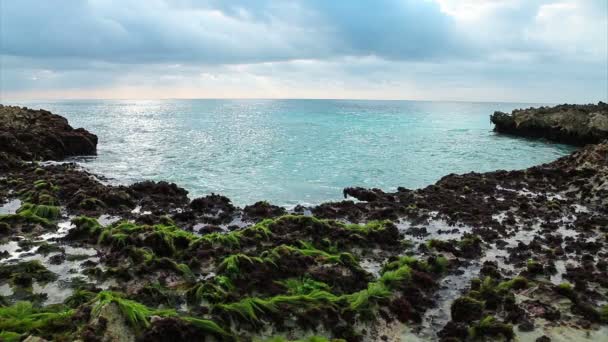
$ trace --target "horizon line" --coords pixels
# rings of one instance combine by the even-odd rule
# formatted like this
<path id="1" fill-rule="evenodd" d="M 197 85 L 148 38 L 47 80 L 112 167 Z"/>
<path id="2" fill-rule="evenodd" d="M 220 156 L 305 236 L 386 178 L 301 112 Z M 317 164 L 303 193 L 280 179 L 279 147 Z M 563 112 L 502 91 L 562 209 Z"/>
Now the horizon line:
<path id="1" fill-rule="evenodd" d="M 169 97 L 167 98 L 60 98 L 40 98 L 4 99 L 0 98 L 0 104 L 7 102 L 37 102 L 70 101 L 162 101 L 181 100 L 185 101 L 192 100 L 219 100 L 242 101 L 250 100 L 257 101 L 288 101 L 299 100 L 320 101 L 324 100 L 331 101 L 365 101 L 416 102 L 433 102 L 456 103 L 501 103 L 510 104 L 514 103 L 521 104 L 546 104 L 550 105 L 565 104 L 594 104 L 598 102 L 549 102 L 539 101 L 533 102 L 527 101 L 483 100 L 439 100 L 417 99 L 396 99 L 398 98 L 384 99 L 356 98 L 296 98 L 251 98 L 245 97 L 241 98 L 235 97 L 216 97 L 184 98 L 173 98 Z M 599 103 L 605 100 L 598 100 Z"/>

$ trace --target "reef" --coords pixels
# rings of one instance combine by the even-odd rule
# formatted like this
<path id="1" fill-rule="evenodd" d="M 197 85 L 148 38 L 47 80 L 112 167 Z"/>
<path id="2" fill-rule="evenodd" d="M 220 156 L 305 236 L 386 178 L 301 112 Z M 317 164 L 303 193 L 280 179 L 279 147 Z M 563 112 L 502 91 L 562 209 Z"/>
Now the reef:
<path id="1" fill-rule="evenodd" d="M 528 137 L 543 138 L 562 143 L 577 145 L 594 144 L 599 143 L 608 138 L 608 104 L 600 102 L 596 105 L 571 105 L 565 104 L 552 107 L 544 107 L 513 110 L 511 115 L 498 111 L 491 115 L 491 122 L 495 124 L 496 132 Z"/>
<path id="2" fill-rule="evenodd" d="M 554 337 L 606 339 L 608 316 L 608 142 L 593 144 L 553 162 L 522 170 L 447 175 L 434 185 L 415 190 L 400 188 L 395 192 L 360 188 L 343 189 L 344 200 L 307 207 L 284 208 L 262 201 L 240 208 L 218 193 L 191 199 L 186 190 L 173 183 L 145 181 L 129 185 L 111 185 L 72 162 L 44 163 L 40 159 L 58 159 L 81 152 L 61 144 L 40 146 L 38 139 L 15 138 L 18 143 L 4 146 L 0 153 L 0 341 L 61 341 L 194 341 L 398 341 L 413 338 L 442 341 L 507 340 L 522 338 L 545 341 Z M 7 135 L 45 129 L 47 136 L 62 137 L 73 133 L 64 119 L 43 111 L 1 107 L 0 116 L 14 123 L 3 126 Z M 96 141 L 83 129 L 79 137 L 95 145 Z"/>

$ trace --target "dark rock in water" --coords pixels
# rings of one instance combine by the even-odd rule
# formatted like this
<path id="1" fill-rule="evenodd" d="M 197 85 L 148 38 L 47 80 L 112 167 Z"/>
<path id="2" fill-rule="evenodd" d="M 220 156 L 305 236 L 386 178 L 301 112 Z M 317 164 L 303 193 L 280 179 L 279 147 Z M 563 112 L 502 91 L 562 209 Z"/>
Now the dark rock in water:
<path id="1" fill-rule="evenodd" d="M 189 192 L 173 183 L 169 183 L 164 181 L 157 182 L 153 181 L 144 181 L 131 185 L 129 188 L 131 194 L 134 198 L 141 199 L 141 204 L 143 209 L 160 209 L 164 211 L 178 207 L 182 207 L 189 202 L 187 195 Z"/>
<path id="2" fill-rule="evenodd" d="M 69 156 L 82 155 L 96 155 L 97 136 L 81 128 L 75 129 L 70 126 L 65 118 L 44 110 L 35 110 L 13 106 L 6 106 L 0 105 L 0 151 L 27 160 L 59 160 Z"/>
<path id="3" fill-rule="evenodd" d="M 570 105 L 566 104 L 553 107 L 544 107 L 514 110 L 510 115 L 506 113 L 497 111 L 491 117 L 491 122 L 495 124 L 495 131 L 497 132 L 529 137 L 544 138 L 558 142 L 576 145 L 599 143 L 608 137 L 608 104 L 600 102 L 596 105 Z"/>
<path id="4" fill-rule="evenodd" d="M 349 196 L 353 197 L 361 201 L 365 201 L 370 202 L 376 201 L 382 198 L 384 194 L 383 190 L 377 189 L 369 189 L 358 187 L 351 187 L 343 189 L 343 193 L 345 199 Z"/>
<path id="5" fill-rule="evenodd" d="M 259 201 L 252 205 L 246 206 L 243 210 L 246 218 L 252 221 L 258 221 L 267 218 L 271 218 L 280 216 L 286 214 L 285 208 L 273 205 L 265 201 Z"/>
<path id="6" fill-rule="evenodd" d="M 213 194 L 207 196 L 194 199 L 189 206 L 191 210 L 192 220 L 198 215 L 200 215 L 203 222 L 217 225 L 230 222 L 237 208 L 232 204 L 230 199 L 224 196 Z M 185 215 L 180 215 L 182 219 L 185 218 Z"/>
<path id="7" fill-rule="evenodd" d="M 57 254 L 50 257 L 49 259 L 49 263 L 55 265 L 59 265 L 63 263 L 66 259 L 66 255 L 61 253 L 62 254 Z"/>
<path id="8" fill-rule="evenodd" d="M 477 320 L 481 318 L 483 311 L 483 303 L 479 301 L 469 297 L 460 297 L 453 302 L 451 307 L 451 311 L 452 319 L 457 322 L 469 322 Z"/>
<path id="9" fill-rule="evenodd" d="M 466 340 L 469 335 L 468 328 L 467 324 L 462 323 L 458 323 L 450 320 L 438 334 L 442 341 L 462 341 Z"/>
<path id="10" fill-rule="evenodd" d="M 190 204 L 190 208 L 195 211 L 205 213 L 215 213 L 220 210 L 226 212 L 232 212 L 236 209 L 232 204 L 229 198 L 220 195 L 212 194 L 207 196 L 199 198 L 194 199 Z"/>
<path id="11" fill-rule="evenodd" d="M 519 324 L 518 327 L 520 331 L 525 332 L 529 332 L 534 330 L 534 323 L 529 320 L 525 320 Z"/>

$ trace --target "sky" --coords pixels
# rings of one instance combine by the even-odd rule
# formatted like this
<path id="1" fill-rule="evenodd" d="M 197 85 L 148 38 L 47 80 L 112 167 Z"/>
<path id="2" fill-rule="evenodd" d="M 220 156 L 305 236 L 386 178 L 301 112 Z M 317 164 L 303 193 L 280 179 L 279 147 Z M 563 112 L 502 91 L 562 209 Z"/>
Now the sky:
<path id="1" fill-rule="evenodd" d="M 573 103 L 608 101 L 608 0 L 296 0 L 292 1 L 250 0 L 221 1 L 215 0 L 0 0 L 0 101 L 42 99 L 116 98 L 124 99 L 189 98 L 326 98 Z"/>

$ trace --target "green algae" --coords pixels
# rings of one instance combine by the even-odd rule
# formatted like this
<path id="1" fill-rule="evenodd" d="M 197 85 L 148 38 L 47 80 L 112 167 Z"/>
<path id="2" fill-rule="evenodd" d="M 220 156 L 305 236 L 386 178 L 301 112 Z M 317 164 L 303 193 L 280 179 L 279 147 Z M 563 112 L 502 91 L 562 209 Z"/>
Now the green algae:
<path id="1" fill-rule="evenodd" d="M 263 220 L 250 227 L 225 234 L 215 233 L 203 235 L 197 242 L 215 244 L 232 247 L 239 247 L 245 239 L 256 241 L 263 241 L 268 240 L 275 232 L 278 228 L 286 226 L 293 226 L 300 230 L 313 232 L 317 235 L 325 235 L 324 232 L 341 231 L 351 234 L 363 236 L 384 231 L 389 223 L 389 221 L 373 221 L 364 225 L 352 224 L 347 224 L 333 220 L 324 220 L 308 216 L 298 215 L 285 215 L 277 218 Z"/>
<path id="2" fill-rule="evenodd" d="M 0 341 L 11 342 L 17 342 L 21 340 L 21 336 L 23 335 L 15 332 L 6 331 L 2 331 L 1 333 L 0 331 Z"/>
<path id="3" fill-rule="evenodd" d="M 513 289 L 514 290 L 519 290 L 527 288 L 529 285 L 529 283 L 527 279 L 521 276 L 518 276 L 510 280 L 502 282 L 497 285 L 497 289 L 500 290 L 504 291 Z"/>
<path id="4" fill-rule="evenodd" d="M 53 332 L 60 330 L 59 327 L 67 328 L 70 323 L 75 311 L 71 309 L 65 309 L 60 306 L 43 308 L 39 309 L 33 307 L 32 303 L 28 302 L 17 302 L 11 306 L 5 307 L 0 307 L 0 331 L 2 331 L 2 338 L 8 341 L 12 340 L 17 341 L 25 334 L 34 334 L 45 337 L 52 336 Z"/>
<path id="5" fill-rule="evenodd" d="M 96 297 L 96 293 L 88 290 L 82 289 L 78 289 L 71 294 L 64 302 L 65 305 L 71 308 L 76 308 L 83 304 L 90 302 L 94 298 Z"/>
<path id="6" fill-rule="evenodd" d="M 559 294 L 573 301 L 576 301 L 578 297 L 571 283 L 562 283 L 554 287 L 555 291 Z"/>
<path id="7" fill-rule="evenodd" d="M 150 247 L 156 255 L 177 258 L 194 253 L 199 250 L 208 250 L 216 247 L 229 248 L 240 248 L 244 241 L 257 244 L 263 241 L 269 241 L 276 228 L 288 225 L 294 225 L 304 230 L 315 228 L 344 232 L 357 235 L 366 234 L 382 231 L 387 223 L 383 222 L 372 222 L 365 225 L 348 225 L 336 221 L 315 219 L 311 217 L 294 215 L 286 215 L 275 219 L 266 219 L 254 225 L 241 230 L 225 233 L 213 233 L 200 236 L 181 229 L 168 220 L 161 224 L 153 225 L 139 225 L 129 222 L 120 222 L 99 230 L 99 226 L 91 222 L 83 223 L 73 221 L 79 230 L 96 238 L 99 244 L 121 249 L 129 244 Z M 309 253 L 322 255 L 319 250 L 306 242 L 299 241 L 301 247 L 293 247 L 303 254 Z M 351 259 L 347 254 L 341 254 L 338 258 Z M 324 257 L 333 258 L 336 256 L 328 253 Z M 89 220 L 80 217 L 80 221 Z"/>
<path id="8" fill-rule="evenodd" d="M 377 310 L 380 302 L 387 300 L 411 280 L 411 270 L 416 269 L 441 274 L 447 266 L 447 260 L 442 257 L 421 261 L 413 259 L 395 263 L 383 270 L 379 278 L 371 282 L 362 290 L 351 293 L 335 294 L 329 284 L 304 276 L 278 280 L 270 275 L 268 281 L 279 283 L 278 295 L 263 297 L 254 291 L 243 294 L 236 290 L 234 284 L 243 285 L 235 279 L 246 279 L 245 269 L 251 265 L 262 265 L 275 269 L 288 256 L 294 256 L 293 260 L 302 257 L 308 263 L 341 265 L 354 269 L 362 270 L 355 256 L 351 253 L 341 252 L 339 247 L 346 248 L 346 243 L 361 241 L 358 237 L 380 232 L 387 227 L 385 222 L 375 222 L 365 225 L 348 225 L 334 221 L 291 215 L 265 220 L 245 229 L 225 234 L 208 234 L 201 236 L 180 229 L 169 219 L 155 225 L 143 225 L 122 221 L 103 227 L 93 218 L 82 216 L 71 220 L 75 227 L 69 231 L 68 238 L 84 238 L 89 242 L 108 247 L 122 256 L 127 256 L 131 259 L 124 265 L 108 268 L 107 275 L 136 277 L 138 273 L 164 268 L 172 269 L 191 280 L 195 279 L 193 268 L 201 266 L 195 258 L 195 252 L 208 250 L 212 251 L 211 264 L 215 261 L 217 275 L 198 283 L 177 283 L 168 289 L 157 283 L 146 284 L 143 291 L 127 297 L 119 293 L 104 291 L 97 293 L 80 289 L 64 302 L 67 307 L 74 308 L 90 304 L 93 308 L 93 314 L 98 314 L 104 305 L 115 303 L 130 325 L 139 333 L 150 326 L 150 316 L 175 317 L 219 334 L 225 331 L 212 321 L 196 317 L 181 317 L 173 310 L 152 309 L 160 304 L 175 308 L 176 302 L 173 296 L 191 286 L 186 293 L 186 298 L 193 298 L 196 303 L 206 302 L 199 309 L 211 308 L 211 314 L 203 317 L 230 318 L 239 321 L 248 321 L 256 325 L 269 316 L 282 316 L 286 312 L 297 315 L 318 310 L 322 312 L 333 312 L 349 317 Z M 324 235 L 323 230 L 336 233 L 336 240 L 316 238 Z M 234 247 L 239 247 L 247 253 L 230 253 Z M 275 237 L 279 237 L 280 244 L 276 246 Z M 262 251 L 256 253 L 252 247 Z M 285 230 L 295 232 L 285 234 Z M 363 287 L 356 285 L 357 290 Z"/>
<path id="9" fill-rule="evenodd" d="M 33 215 L 44 219 L 51 220 L 55 220 L 59 218 L 61 214 L 60 207 L 56 206 L 46 205 L 41 205 L 43 204 L 38 205 L 30 203 L 25 203 L 17 210 L 17 214 L 20 214 L 24 216 L 31 216 Z"/>
<path id="10" fill-rule="evenodd" d="M 175 257 L 178 251 L 182 252 L 189 246 L 191 242 L 197 239 L 196 235 L 172 225 L 157 224 L 152 226 L 148 225 L 139 225 L 129 222 L 121 222 L 113 226 L 106 227 L 99 236 L 98 241 L 99 245 L 109 245 L 116 248 L 121 249 L 131 242 L 135 245 L 139 245 L 143 244 L 151 249 L 156 254 L 160 256 Z"/>
<path id="11" fill-rule="evenodd" d="M 72 219 L 71 222 L 74 226 L 74 228 L 70 229 L 66 237 L 67 240 L 77 240 L 84 239 L 97 240 L 99 236 L 103 230 L 103 228 L 96 219 L 86 216 L 79 216 Z"/>
<path id="12" fill-rule="evenodd" d="M 303 241 L 299 241 L 300 247 L 296 247 L 288 245 L 281 245 L 276 247 L 269 251 L 265 251 L 261 254 L 263 258 L 272 260 L 275 263 L 285 255 L 297 254 L 299 255 L 317 258 L 324 263 L 332 263 L 341 264 L 348 266 L 358 265 L 356 258 L 352 254 L 344 252 L 345 253 L 330 253 L 317 248 L 313 244 Z"/>
<path id="13" fill-rule="evenodd" d="M 309 294 L 315 291 L 323 291 L 330 292 L 331 288 L 327 283 L 317 281 L 308 277 L 309 276 L 305 276 L 301 278 L 292 278 L 280 281 L 277 281 L 277 283 L 283 286 L 286 290 L 288 295 L 304 295 Z"/>
<path id="14" fill-rule="evenodd" d="M 443 273 L 447 270 L 449 262 L 445 257 L 441 256 L 435 256 L 429 257 L 426 261 L 417 259 L 417 258 L 410 256 L 400 256 L 399 259 L 392 261 L 387 264 L 383 266 L 383 272 L 399 269 L 403 266 L 409 266 L 409 267 L 428 272 L 439 274 Z"/>
<path id="15" fill-rule="evenodd" d="M 179 296 L 173 291 L 163 286 L 159 282 L 155 282 L 150 284 L 146 284 L 143 288 L 136 292 L 135 299 L 150 307 L 157 307 L 160 305 L 164 305 L 170 307 L 175 307 L 179 302 Z"/>
<path id="16" fill-rule="evenodd" d="M 57 220 L 61 215 L 60 207 L 49 205 L 36 204 L 28 203 L 24 203 L 16 212 L 15 214 L 10 214 L 0 215 L 0 222 L 14 223 L 15 222 L 23 222 L 43 225 L 46 226 L 53 226 L 52 221 Z"/>
<path id="17" fill-rule="evenodd" d="M 512 340 L 515 336 L 514 334 L 512 325 L 503 323 L 497 321 L 495 317 L 491 316 L 487 316 L 469 329 L 469 336 L 474 340 L 479 340 L 490 337 L 496 338 L 501 336 L 508 340 Z"/>
<path id="18" fill-rule="evenodd" d="M 241 276 L 240 266 L 244 263 L 252 264 L 256 263 L 261 264 L 269 263 L 276 266 L 272 260 L 259 257 L 249 256 L 240 253 L 238 254 L 234 254 L 227 257 L 220 263 L 218 267 L 218 271 L 227 275 L 232 278 L 236 278 Z"/>
<path id="19" fill-rule="evenodd" d="M 179 318 L 191 324 L 199 329 L 208 333 L 211 333 L 215 335 L 230 339 L 231 335 L 222 328 L 216 323 L 210 320 L 197 318 L 195 317 L 186 316 Z"/>
<path id="20" fill-rule="evenodd" d="M 526 267 L 528 272 L 532 274 L 538 274 L 543 272 L 543 266 L 542 264 L 535 260 L 534 260 L 531 259 L 526 262 Z"/>
<path id="21" fill-rule="evenodd" d="M 227 337 L 231 335 L 213 321 L 189 316 L 178 316 L 174 310 L 162 310 L 152 309 L 141 303 L 126 298 L 122 295 L 118 293 L 109 291 L 101 291 L 93 300 L 94 305 L 92 311 L 92 315 L 98 315 L 103 307 L 108 304 L 115 303 L 129 324 L 137 331 L 141 331 L 150 326 L 150 316 L 169 317 L 177 317 L 206 332 Z"/>
<path id="22" fill-rule="evenodd" d="M 149 317 L 153 315 L 155 312 L 144 305 L 138 302 L 124 298 L 119 293 L 108 291 L 102 291 L 94 298 L 95 304 L 92 311 L 93 315 L 99 315 L 101 308 L 108 304 L 113 303 L 117 304 L 120 310 L 130 325 L 135 328 L 145 328 L 149 326 Z"/>
<path id="23" fill-rule="evenodd" d="M 189 303 L 195 304 L 205 301 L 212 303 L 222 303 L 226 301 L 235 288 L 230 278 L 221 275 L 213 278 L 212 281 L 208 281 L 204 283 L 200 283 L 195 285 L 186 291 L 186 297 Z"/>
<path id="24" fill-rule="evenodd" d="M 380 232 L 385 230 L 387 225 L 392 223 L 387 220 L 382 221 L 370 221 L 364 225 L 356 224 L 338 224 L 341 228 L 364 235 L 368 235 L 374 233 Z M 331 222 L 328 220 L 318 220 L 319 222 L 326 223 Z"/>
<path id="25" fill-rule="evenodd" d="M 367 288 L 358 292 L 346 295 L 344 297 L 348 304 L 348 309 L 355 311 L 365 308 L 365 309 L 369 309 L 379 300 L 390 297 L 392 293 L 388 285 L 387 287 L 386 281 L 382 281 L 369 283 Z M 392 277 L 391 281 L 395 281 L 397 279 Z"/>
<path id="26" fill-rule="evenodd" d="M 274 314 L 287 311 L 295 313 L 300 311 L 314 309 L 352 311 L 372 310 L 377 302 L 389 298 L 398 287 L 411 279 L 411 268 L 405 263 L 393 269 L 384 271 L 378 280 L 369 283 L 366 289 L 353 293 L 341 295 L 336 295 L 328 291 L 328 288 L 321 285 L 317 288 L 313 288 L 306 292 L 296 292 L 288 287 L 288 295 L 280 295 L 268 298 L 246 297 L 237 302 L 227 304 L 220 303 L 213 306 L 214 310 L 224 313 L 235 319 L 243 319 L 254 324 L 260 324 L 260 315 Z"/>
<path id="27" fill-rule="evenodd" d="M 295 295 L 280 295 L 268 298 L 250 297 L 245 298 L 237 302 L 226 304 L 217 304 L 213 306 L 213 310 L 227 314 L 232 317 L 238 319 L 243 319 L 254 324 L 260 323 L 260 315 L 270 314 L 288 311 L 299 311 L 309 309 L 324 307 L 332 307 L 337 308 L 337 303 L 341 298 L 326 291 L 315 290 L 307 294 Z"/>
<path id="28" fill-rule="evenodd" d="M 100 208 L 105 208 L 106 204 L 102 201 L 96 198 L 92 197 L 93 198 L 87 198 L 83 200 L 79 203 L 80 208 L 87 210 L 94 210 Z"/>

